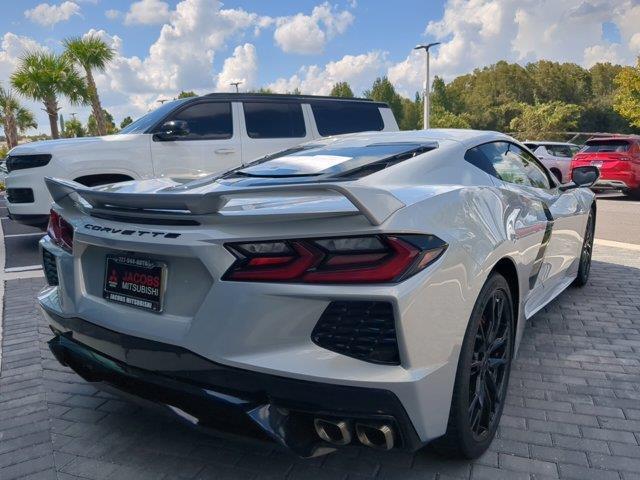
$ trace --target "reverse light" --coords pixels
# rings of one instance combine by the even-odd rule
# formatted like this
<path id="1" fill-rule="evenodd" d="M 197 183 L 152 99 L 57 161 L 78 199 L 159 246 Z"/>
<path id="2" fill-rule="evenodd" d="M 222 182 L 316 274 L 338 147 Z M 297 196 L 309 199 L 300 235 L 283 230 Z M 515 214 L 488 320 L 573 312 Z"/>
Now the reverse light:
<path id="1" fill-rule="evenodd" d="M 48 234 L 54 243 L 70 253 L 72 252 L 73 244 L 73 237 L 74 233 L 72 225 L 61 216 L 55 210 L 51 209 L 50 212 L 49 221 L 47 229 Z"/>
<path id="2" fill-rule="evenodd" d="M 277 282 L 310 283 L 380 283 L 399 282 L 422 270 L 440 257 L 447 247 L 447 243 L 432 235 L 407 234 L 409 235 L 376 235 L 311 239 L 297 239 L 250 243 L 229 243 L 224 245 L 237 259 L 223 276 L 223 280 Z"/>

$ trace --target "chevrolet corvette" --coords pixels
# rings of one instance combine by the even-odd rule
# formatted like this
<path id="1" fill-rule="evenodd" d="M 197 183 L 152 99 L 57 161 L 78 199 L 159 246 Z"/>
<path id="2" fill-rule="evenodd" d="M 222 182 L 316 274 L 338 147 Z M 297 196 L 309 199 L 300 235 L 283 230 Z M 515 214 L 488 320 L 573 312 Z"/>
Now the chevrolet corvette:
<path id="1" fill-rule="evenodd" d="M 366 132 L 322 139 L 274 154 L 234 169 L 196 180 L 162 178 L 89 188 L 69 180 L 46 179 L 53 201 L 47 236 L 40 241 L 47 284 L 38 301 L 54 335 L 49 345 L 56 358 L 89 382 L 164 411 L 196 426 L 273 440 L 308 458 L 348 445 L 415 451 L 430 442 L 445 455 L 473 458 L 482 454 L 492 442 L 504 407 L 511 367 L 528 319 L 570 286 L 584 286 L 589 276 L 596 215 L 596 200 L 589 188 L 598 178 L 598 168 L 586 166 L 573 169 L 571 183 L 561 184 L 528 149 L 509 136 L 495 132 L 437 129 L 411 132 Z"/>

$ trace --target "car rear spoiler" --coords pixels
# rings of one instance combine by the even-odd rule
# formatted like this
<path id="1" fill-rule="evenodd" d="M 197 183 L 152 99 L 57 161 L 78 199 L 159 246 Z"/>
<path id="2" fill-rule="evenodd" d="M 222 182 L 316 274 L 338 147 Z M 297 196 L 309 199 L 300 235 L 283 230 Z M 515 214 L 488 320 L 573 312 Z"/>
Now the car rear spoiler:
<path id="1" fill-rule="evenodd" d="M 220 212 L 232 197 L 253 197 L 265 194 L 304 194 L 334 192 L 347 198 L 361 214 L 374 226 L 382 224 L 395 212 L 406 205 L 388 191 L 373 187 L 335 183 L 312 183 L 232 188 L 221 185 L 214 191 L 203 193 L 186 193 L 174 190 L 169 190 L 151 193 L 138 193 L 103 191 L 93 189 L 69 180 L 46 177 L 45 182 L 55 202 L 60 200 L 73 193 L 80 196 L 94 208 L 101 209 L 133 209 L 155 211 L 187 211 L 195 215 L 213 214 Z"/>

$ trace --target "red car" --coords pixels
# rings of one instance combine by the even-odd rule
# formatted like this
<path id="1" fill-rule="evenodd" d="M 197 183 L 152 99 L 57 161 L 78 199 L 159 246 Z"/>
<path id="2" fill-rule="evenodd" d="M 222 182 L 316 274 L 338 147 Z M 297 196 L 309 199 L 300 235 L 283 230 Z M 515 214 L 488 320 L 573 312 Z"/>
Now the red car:
<path id="1" fill-rule="evenodd" d="M 576 167 L 588 165 L 597 166 L 600 170 L 600 178 L 593 188 L 598 190 L 619 189 L 629 196 L 640 198 L 640 136 L 630 135 L 628 136 L 617 136 L 594 138 L 587 141 L 584 146 L 573 158 L 571 164 L 571 171 Z"/>

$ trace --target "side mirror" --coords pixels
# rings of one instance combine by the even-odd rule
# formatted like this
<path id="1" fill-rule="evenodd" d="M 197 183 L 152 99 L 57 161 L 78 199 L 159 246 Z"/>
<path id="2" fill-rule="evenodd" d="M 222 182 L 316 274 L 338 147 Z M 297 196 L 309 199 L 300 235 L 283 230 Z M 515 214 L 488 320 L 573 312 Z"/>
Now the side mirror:
<path id="1" fill-rule="evenodd" d="M 154 139 L 161 141 L 172 141 L 177 139 L 181 137 L 187 136 L 190 132 L 187 122 L 183 120 L 172 120 L 164 123 L 154 135 Z"/>
<path id="2" fill-rule="evenodd" d="M 581 166 L 579 167 L 575 167 L 572 171 L 572 182 L 561 186 L 560 190 L 567 190 L 572 188 L 585 187 L 591 187 L 600 178 L 600 172 L 597 166 Z"/>

